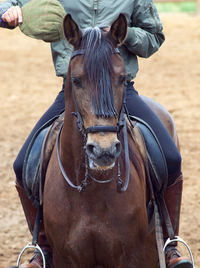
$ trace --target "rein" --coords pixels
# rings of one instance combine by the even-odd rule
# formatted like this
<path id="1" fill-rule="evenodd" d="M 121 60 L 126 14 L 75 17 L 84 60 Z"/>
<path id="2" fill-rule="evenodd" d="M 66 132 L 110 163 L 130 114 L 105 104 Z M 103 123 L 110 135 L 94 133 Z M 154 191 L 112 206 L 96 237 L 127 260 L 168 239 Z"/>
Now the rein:
<path id="1" fill-rule="evenodd" d="M 125 84 L 124 87 L 124 95 L 122 107 L 117 125 L 115 126 L 103 126 L 105 125 L 90 126 L 87 128 L 85 128 L 83 120 L 78 108 L 74 93 L 73 87 L 72 86 L 73 95 L 76 111 L 72 113 L 77 119 L 76 123 L 79 130 L 82 134 L 86 144 L 87 134 L 89 133 L 110 132 L 114 132 L 119 133 L 122 129 L 123 133 L 124 148 L 125 158 L 125 179 L 124 183 L 121 178 L 120 165 L 118 160 L 117 172 L 118 173 L 111 178 L 107 180 L 98 180 L 89 174 L 87 156 L 85 152 L 85 177 L 81 184 L 77 185 L 73 184 L 67 175 L 62 164 L 60 156 L 60 135 L 63 127 L 63 123 L 61 126 L 59 132 L 57 136 L 56 144 L 57 158 L 60 169 L 63 176 L 67 183 L 73 188 L 80 192 L 84 191 L 88 183 L 88 177 L 95 182 L 102 184 L 109 183 L 117 179 L 117 192 L 123 192 L 127 190 L 129 182 L 130 172 L 129 152 L 128 147 L 128 141 L 126 121 L 126 117 L 127 111 L 126 107 Z M 77 50 L 72 53 L 71 59 L 78 55 L 84 55 L 86 51 L 82 50 Z M 114 48 L 112 52 L 114 54 L 118 54 L 120 53 L 118 48 Z"/>

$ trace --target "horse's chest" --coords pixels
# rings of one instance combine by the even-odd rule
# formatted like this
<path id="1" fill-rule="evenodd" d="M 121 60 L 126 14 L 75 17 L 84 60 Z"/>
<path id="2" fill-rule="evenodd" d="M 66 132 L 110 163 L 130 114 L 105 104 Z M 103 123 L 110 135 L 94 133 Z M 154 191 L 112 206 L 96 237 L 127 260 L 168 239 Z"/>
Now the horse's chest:
<path id="1" fill-rule="evenodd" d="M 46 193 L 47 202 L 45 207 L 46 213 L 46 230 L 48 234 L 49 240 L 53 242 L 53 248 L 58 252 L 62 252 L 62 256 L 66 256 L 66 260 L 70 260 L 70 267 L 95 267 L 96 263 L 106 267 L 112 263 L 113 265 L 108 267 L 129 267 L 131 266 L 125 265 L 118 266 L 119 262 L 126 263 L 127 259 L 131 264 L 136 263 L 135 259 L 138 250 L 144 242 L 147 231 L 147 221 L 146 212 L 141 204 L 137 202 L 137 193 L 116 194 L 116 189 L 109 190 L 106 188 L 99 193 L 94 194 L 88 190 L 87 192 L 80 194 L 71 190 L 66 193 L 61 191 L 52 201 L 50 196 Z M 50 203 L 57 208 L 54 210 L 50 209 Z M 55 183 L 52 188 L 53 192 L 57 186 Z M 78 263 L 80 259 L 84 266 Z M 139 267 L 132 265 L 131 267 Z M 66 189 L 64 187 L 60 189 Z"/>
<path id="2" fill-rule="evenodd" d="M 98 263 L 102 264 L 102 261 L 109 260 L 111 256 L 113 256 L 117 254 L 121 255 L 124 250 L 124 243 L 128 244 L 128 241 L 124 241 L 125 237 L 122 238 L 121 234 L 114 229 L 108 222 L 96 221 L 90 219 L 92 218 L 82 217 L 71 230 L 69 235 L 69 239 L 67 243 L 67 250 L 69 255 L 78 257 L 82 256 L 83 259 L 87 259 L 88 263 L 88 267 L 93 264 Z"/>
<path id="3" fill-rule="evenodd" d="M 99 212 L 95 214 L 95 210 L 91 214 L 87 212 L 82 212 L 74 221 L 73 227 L 71 226 L 66 247 L 69 255 L 75 256 L 86 255 L 91 262 L 101 263 L 102 260 L 110 262 L 112 257 L 115 256 L 115 260 L 111 260 L 113 264 L 119 258 L 127 259 L 127 256 L 132 254 L 131 253 L 136 245 L 133 245 L 133 241 L 137 241 L 141 240 L 144 233 L 144 229 L 134 223 L 138 221 L 138 219 L 134 212 L 132 211 L 126 213 L 126 208 L 123 208 L 124 212 L 118 213 L 114 210 L 110 210 L 109 213 L 104 212 L 100 213 Z"/>

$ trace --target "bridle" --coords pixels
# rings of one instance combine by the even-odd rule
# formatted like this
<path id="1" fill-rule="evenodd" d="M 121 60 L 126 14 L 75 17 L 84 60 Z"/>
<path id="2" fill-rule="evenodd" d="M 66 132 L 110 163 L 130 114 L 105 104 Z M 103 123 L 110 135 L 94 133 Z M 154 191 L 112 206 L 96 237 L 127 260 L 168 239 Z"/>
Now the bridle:
<path id="1" fill-rule="evenodd" d="M 85 128 L 83 120 L 77 104 L 74 92 L 73 85 L 72 90 L 76 111 L 72 113 L 77 118 L 76 122 L 79 130 L 83 136 L 85 145 L 86 144 L 87 138 L 88 133 L 112 132 L 119 134 L 122 130 L 123 134 L 124 148 L 125 160 L 124 158 L 125 164 L 125 178 L 124 183 L 121 178 L 120 165 L 118 159 L 117 170 L 117 174 L 110 179 L 106 180 L 98 180 L 89 174 L 88 163 L 88 159 L 85 151 L 85 177 L 80 185 L 74 185 L 67 175 L 62 164 L 60 156 L 60 135 L 62 130 L 63 124 L 61 126 L 59 132 L 57 136 L 56 144 L 57 156 L 58 163 L 62 174 L 64 178 L 70 186 L 80 192 L 84 191 L 89 182 L 88 181 L 89 178 L 95 182 L 103 184 L 111 182 L 116 179 L 117 185 L 117 192 L 123 192 L 127 190 L 129 182 L 130 165 L 129 160 L 128 139 L 127 132 L 126 119 L 128 115 L 126 105 L 126 93 L 125 95 L 126 81 L 124 84 L 124 93 L 122 107 L 120 113 L 118 117 L 118 122 L 116 126 L 106 126 L 104 125 L 90 126 L 87 128 Z M 71 59 L 79 55 L 85 55 L 85 50 L 81 49 L 79 50 L 75 50 L 72 54 Z M 113 54 L 120 54 L 119 49 L 115 47 L 112 51 Z"/>

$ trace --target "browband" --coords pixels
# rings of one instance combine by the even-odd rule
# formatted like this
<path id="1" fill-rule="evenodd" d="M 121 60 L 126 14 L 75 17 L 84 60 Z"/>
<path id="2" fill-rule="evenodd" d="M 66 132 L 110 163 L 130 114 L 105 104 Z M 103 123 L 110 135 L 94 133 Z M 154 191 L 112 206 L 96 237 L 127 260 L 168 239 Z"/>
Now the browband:
<path id="1" fill-rule="evenodd" d="M 85 49 L 78 49 L 80 50 L 76 50 L 72 52 L 72 54 L 71 59 L 78 55 L 84 55 L 85 53 Z M 118 48 L 113 48 L 112 51 L 113 54 L 120 54 L 120 52 Z"/>

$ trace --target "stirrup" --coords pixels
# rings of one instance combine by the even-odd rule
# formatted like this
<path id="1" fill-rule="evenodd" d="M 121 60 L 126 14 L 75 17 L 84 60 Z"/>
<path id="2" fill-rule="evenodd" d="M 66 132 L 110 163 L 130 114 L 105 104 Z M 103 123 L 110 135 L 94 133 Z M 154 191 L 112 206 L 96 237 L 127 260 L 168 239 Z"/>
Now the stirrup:
<path id="1" fill-rule="evenodd" d="M 175 242 L 179 242 L 185 245 L 185 246 L 189 252 L 191 260 L 193 267 L 194 268 L 195 268 L 193 255 L 191 251 L 189 246 L 188 245 L 183 239 L 178 236 L 176 236 L 172 239 L 168 238 L 165 243 L 164 247 L 163 248 L 163 252 L 165 252 L 167 246 L 172 243 Z"/>
<path id="2" fill-rule="evenodd" d="M 43 268 L 47 268 L 46 267 L 45 257 L 43 252 L 39 245 L 37 244 L 28 243 L 23 249 L 19 255 L 17 261 L 16 266 L 12 266 L 9 268 L 19 268 L 20 261 L 23 254 L 25 250 L 30 249 L 28 248 L 33 248 L 38 250 L 42 256 L 43 264 Z"/>

